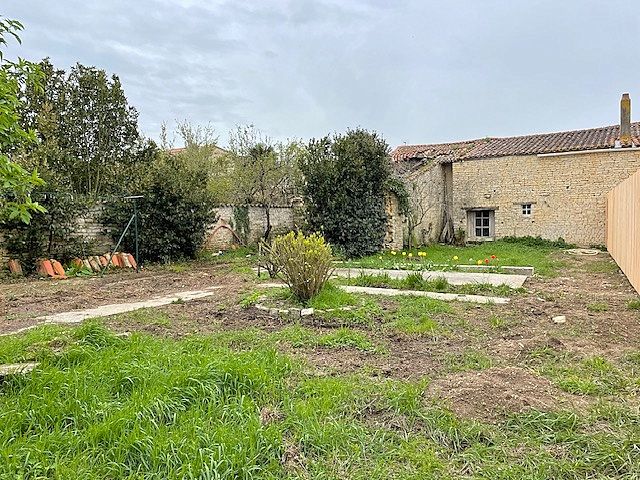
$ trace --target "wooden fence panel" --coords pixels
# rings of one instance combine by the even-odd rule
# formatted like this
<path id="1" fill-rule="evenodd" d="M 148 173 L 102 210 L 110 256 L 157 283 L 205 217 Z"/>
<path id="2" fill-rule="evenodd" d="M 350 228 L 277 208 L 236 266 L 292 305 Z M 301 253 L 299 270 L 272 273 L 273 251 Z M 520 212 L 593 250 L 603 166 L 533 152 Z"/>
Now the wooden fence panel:
<path id="1" fill-rule="evenodd" d="M 640 292 L 640 170 L 616 186 L 608 193 L 607 200 L 606 219 L 607 237 L 606 241 L 607 249 L 638 293 Z"/>

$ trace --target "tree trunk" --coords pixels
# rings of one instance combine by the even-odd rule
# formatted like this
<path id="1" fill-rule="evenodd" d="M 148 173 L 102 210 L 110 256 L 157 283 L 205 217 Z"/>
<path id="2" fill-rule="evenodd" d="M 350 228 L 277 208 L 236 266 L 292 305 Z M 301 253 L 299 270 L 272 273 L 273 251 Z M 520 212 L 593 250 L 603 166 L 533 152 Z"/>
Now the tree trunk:
<path id="1" fill-rule="evenodd" d="M 270 235 L 272 227 L 271 223 L 270 212 L 270 208 L 268 204 L 266 204 L 265 207 L 266 224 L 266 228 L 264 234 L 264 240 L 268 242 Z"/>

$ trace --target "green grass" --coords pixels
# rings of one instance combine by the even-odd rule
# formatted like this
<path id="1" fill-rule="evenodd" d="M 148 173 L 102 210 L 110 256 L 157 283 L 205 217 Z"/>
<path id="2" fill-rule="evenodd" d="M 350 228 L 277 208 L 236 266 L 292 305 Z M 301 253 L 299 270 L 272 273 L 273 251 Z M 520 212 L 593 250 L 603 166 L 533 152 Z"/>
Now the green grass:
<path id="1" fill-rule="evenodd" d="M 360 259 L 356 262 L 347 262 L 348 265 L 360 266 L 370 268 L 398 268 L 435 269 L 449 269 L 454 269 L 457 264 L 476 264 L 480 260 L 484 265 L 487 258 L 490 266 L 533 266 L 536 274 L 544 276 L 554 276 L 558 274 L 558 270 L 564 267 L 566 263 L 555 258 L 553 254 L 559 252 L 561 248 L 545 243 L 540 245 L 530 244 L 526 242 L 513 242 L 500 240 L 498 241 L 461 247 L 436 244 L 413 250 L 411 260 L 407 256 L 403 256 L 398 252 L 393 256 L 390 251 Z M 427 252 L 427 257 L 420 257 L 416 254 L 420 251 Z M 492 254 L 497 259 L 491 259 Z M 453 257 L 458 257 L 457 261 Z"/>
<path id="2" fill-rule="evenodd" d="M 97 323 L 89 322 L 76 329 L 44 327 L 16 336 L 0 338 L 0 359 L 14 362 L 31 356 L 39 348 L 40 367 L 27 375 L 9 378 L 0 385 L 0 478 L 157 479 L 388 479 L 475 478 L 522 479 L 639 478 L 640 452 L 637 447 L 640 419 L 637 412 L 621 403 L 600 402 L 584 412 L 541 412 L 533 410 L 511 416 L 493 425 L 458 418 L 441 403 L 424 400 L 428 381 L 409 382 L 352 375 L 320 376 L 306 372 L 305 366 L 271 348 L 272 334 L 251 330 L 173 340 L 135 334 L 127 338 L 117 338 Z M 322 342 L 334 345 L 363 345 L 357 332 L 343 330 L 329 333 Z M 610 372 L 609 367 L 594 359 L 585 369 Z M 46 349 L 53 344 L 65 346 L 61 352 Z M 431 312 L 442 311 L 441 305 L 426 305 Z"/>
<path id="3" fill-rule="evenodd" d="M 445 331 L 433 316 L 436 314 L 451 313 L 452 309 L 450 305 L 445 302 L 425 297 L 397 297 L 397 304 L 396 308 L 386 314 L 386 320 L 387 322 L 385 326 L 401 333 L 416 335 L 422 335 L 434 337 L 445 334 Z"/>
<path id="4" fill-rule="evenodd" d="M 619 266 L 612 260 L 609 259 L 605 260 L 601 260 L 589 262 L 581 264 L 579 268 L 591 273 L 604 273 L 608 274 L 615 273 L 619 271 Z"/>
<path id="5" fill-rule="evenodd" d="M 385 349 L 375 344 L 365 333 L 344 327 L 339 328 L 330 333 L 320 334 L 314 330 L 298 325 L 292 325 L 271 336 L 273 340 L 287 342 L 294 347 L 320 347 L 340 349 L 354 349 L 362 351 L 375 352 L 381 352 Z"/>
<path id="6" fill-rule="evenodd" d="M 362 303 L 359 296 L 343 291 L 331 282 L 327 282 L 321 291 L 308 302 L 305 305 L 293 297 L 288 287 L 263 289 L 247 294 L 240 303 L 243 306 L 248 307 L 254 305 L 259 299 L 263 295 L 268 298 L 288 302 L 291 306 L 300 307 L 309 307 L 322 310 L 350 306 L 355 306 Z"/>
<path id="7" fill-rule="evenodd" d="M 153 325 L 166 327 L 171 324 L 171 318 L 164 312 L 156 308 L 143 308 L 137 310 L 113 316 L 112 319 L 119 321 L 124 324 Z"/>
<path id="8" fill-rule="evenodd" d="M 341 308 L 340 307 L 357 305 L 359 302 L 359 296 L 345 292 L 330 282 L 327 282 L 321 291 L 308 302 L 308 306 L 317 309 Z"/>
<path id="9" fill-rule="evenodd" d="M 447 355 L 446 360 L 446 364 L 451 371 L 458 372 L 472 370 L 484 370 L 492 367 L 493 361 L 484 352 L 468 349 L 460 353 Z"/>
<path id="10" fill-rule="evenodd" d="M 627 308 L 630 310 L 640 310 L 640 299 L 631 299 L 633 300 L 629 300 L 627 304 Z"/>
<path id="11" fill-rule="evenodd" d="M 609 360 L 599 356 L 579 358 L 572 354 L 565 352 L 559 352 L 549 347 L 543 347 L 529 353 L 529 357 L 537 368 L 538 372 L 547 377 L 560 388 L 565 391 L 574 394 L 592 396 L 604 396 L 629 394 L 636 395 L 640 390 L 640 371 L 634 368 L 624 368 L 624 366 L 614 364 Z"/>
<path id="12" fill-rule="evenodd" d="M 591 312 L 604 312 L 608 310 L 609 308 L 607 303 L 603 302 L 595 302 L 587 305 L 587 310 Z"/>

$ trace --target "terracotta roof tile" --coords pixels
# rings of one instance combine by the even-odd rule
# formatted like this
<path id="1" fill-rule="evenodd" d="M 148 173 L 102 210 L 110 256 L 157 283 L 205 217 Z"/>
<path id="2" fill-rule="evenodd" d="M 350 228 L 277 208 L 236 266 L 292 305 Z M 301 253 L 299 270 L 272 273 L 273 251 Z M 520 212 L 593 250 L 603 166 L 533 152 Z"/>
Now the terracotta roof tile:
<path id="1" fill-rule="evenodd" d="M 436 159 L 441 156 L 448 156 L 449 161 L 480 158 L 520 155 L 529 155 L 549 153 L 556 153 L 597 149 L 614 148 L 619 136 L 619 125 L 582 130 L 501 138 L 490 138 L 461 142 L 426 145 L 405 145 L 397 147 L 391 154 L 393 161 L 399 161 L 414 158 L 423 158 Z M 640 146 L 640 122 L 631 123 L 632 145 Z"/>

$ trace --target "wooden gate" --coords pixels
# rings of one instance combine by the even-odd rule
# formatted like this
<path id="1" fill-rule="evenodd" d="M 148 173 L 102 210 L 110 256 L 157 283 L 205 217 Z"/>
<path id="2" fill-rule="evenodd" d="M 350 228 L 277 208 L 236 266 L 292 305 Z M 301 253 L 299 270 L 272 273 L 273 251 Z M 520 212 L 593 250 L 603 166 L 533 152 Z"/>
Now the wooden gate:
<path id="1" fill-rule="evenodd" d="M 625 274 L 637 292 L 640 293 L 640 170 L 616 186 L 608 193 L 607 200 L 606 223 L 607 236 L 606 241 L 607 249 L 618 265 Z"/>

